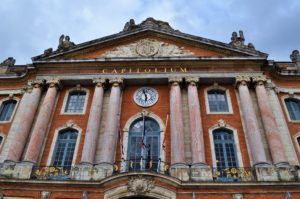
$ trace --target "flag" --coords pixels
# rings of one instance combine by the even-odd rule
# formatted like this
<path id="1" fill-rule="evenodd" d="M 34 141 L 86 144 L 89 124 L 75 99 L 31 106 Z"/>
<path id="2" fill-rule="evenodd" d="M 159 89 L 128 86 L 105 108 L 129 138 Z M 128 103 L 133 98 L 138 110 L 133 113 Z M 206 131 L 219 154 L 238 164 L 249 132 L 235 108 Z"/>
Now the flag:
<path id="1" fill-rule="evenodd" d="M 165 125 L 165 132 L 162 144 L 162 148 L 164 151 L 166 146 L 165 145 L 166 138 L 166 134 L 168 125 L 169 114 L 167 114 Z"/>
<path id="2" fill-rule="evenodd" d="M 141 144 L 141 148 L 145 148 L 144 138 L 145 136 L 145 118 L 144 113 L 142 113 L 143 117 L 143 128 L 142 137 Z"/>
<path id="3" fill-rule="evenodd" d="M 122 159 L 124 154 L 123 142 L 121 133 L 121 129 L 119 127 L 118 135 L 121 148 L 120 146 L 121 150 L 121 151 Z"/>

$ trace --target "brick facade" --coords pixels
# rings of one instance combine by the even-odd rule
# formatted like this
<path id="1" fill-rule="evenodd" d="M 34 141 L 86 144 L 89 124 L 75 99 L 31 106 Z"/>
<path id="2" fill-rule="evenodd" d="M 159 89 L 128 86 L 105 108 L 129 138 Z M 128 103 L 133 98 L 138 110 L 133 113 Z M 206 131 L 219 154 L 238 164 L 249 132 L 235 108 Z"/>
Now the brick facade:
<path id="1" fill-rule="evenodd" d="M 33 63 L 29 66 L 14 66 L 8 71 L 0 73 L 0 102 L 12 98 L 17 99 L 18 103 L 9 122 L 0 122 L 0 136 L 5 137 L 0 147 L 0 197 L 27 198 L 142 198 L 175 198 L 182 199 L 189 198 L 222 199 L 241 198 L 278 199 L 300 198 L 300 170 L 299 166 L 300 156 L 300 147 L 296 137 L 300 135 L 300 120 L 291 120 L 288 115 L 288 110 L 284 101 L 285 97 L 300 99 L 300 87 L 297 62 L 272 62 L 267 60 L 267 55 L 241 44 L 237 45 L 226 44 L 188 35 L 175 31 L 168 25 L 162 26 L 162 22 L 150 18 L 140 24 L 130 28 L 108 38 L 103 38 L 68 48 L 63 46 L 56 50 L 33 58 Z M 141 162 L 130 162 L 127 155 L 121 153 L 133 148 L 128 143 L 131 124 L 144 115 L 157 121 L 160 127 L 159 138 L 159 165 L 153 170 L 148 159 Z M 58 91 L 48 125 L 44 134 L 36 163 L 24 161 L 30 140 L 34 138 L 33 129 L 39 121 L 40 113 L 49 86 L 55 86 L 45 83 L 56 80 Z M 201 126 L 203 133 L 205 161 L 194 165 L 192 143 L 202 138 L 192 136 L 189 109 L 189 102 L 188 78 L 194 78 L 200 107 Z M 237 167 L 226 167 L 224 171 L 216 168 L 221 160 L 217 160 L 213 132 L 219 129 L 228 131 L 233 137 Z M 59 133 L 67 129 L 77 130 L 77 137 L 72 149 L 74 153 L 70 167 L 61 169 L 64 165 L 53 167 L 53 158 L 57 149 L 57 141 Z M 100 126 L 96 142 L 93 164 L 83 164 L 81 160 L 85 141 L 88 122 L 94 122 Z M 90 115 L 95 87 L 94 79 L 101 79 L 104 87 L 100 121 L 92 121 Z M 208 102 L 208 92 L 211 89 L 224 91 L 229 111 L 221 112 L 211 112 Z M 134 101 L 135 92 L 142 87 L 150 87 L 157 91 L 158 99 L 156 103 L 148 107 L 139 105 Z M 76 113 L 65 113 L 64 108 L 72 91 L 82 91 L 86 93 L 83 111 Z M 24 95 L 31 97 L 38 80 L 41 91 L 41 96 L 37 103 L 37 109 L 32 123 L 27 124 L 29 118 L 16 118 L 17 111 L 19 116 L 30 115 L 27 110 L 31 102 L 23 100 L 24 106 L 20 107 Z M 21 132 L 17 125 L 13 125 L 17 121 L 30 126 L 30 131 L 21 138 L 26 141 L 21 155 L 12 154 L 17 160 L 6 159 L 13 148 L 20 147 L 10 132 Z M 255 89 L 257 79 L 262 82 L 266 90 L 271 111 L 261 110 Z M 267 135 L 263 118 L 265 112 L 274 114 L 276 127 L 280 133 L 279 137 Z M 282 144 L 284 157 L 287 162 L 274 163 L 270 142 Z M 247 87 L 253 107 L 242 102 L 244 98 L 238 88 L 239 84 Z M 255 162 L 258 154 L 252 154 L 260 145 L 265 156 L 265 162 Z M 180 154 L 184 157 L 184 162 L 172 164 L 173 157 Z M 101 161 L 106 154 L 112 154 L 109 159 L 113 159 L 114 163 Z M 257 143 L 253 142 L 253 129 L 259 131 Z M 169 101 L 181 102 L 182 112 Z M 174 148 L 174 141 L 179 145 L 183 144 L 184 152 Z M 112 145 L 103 150 L 102 145 L 112 140 Z M 179 89 L 171 95 L 172 86 L 180 85 Z M 175 132 L 181 132 L 180 139 L 174 139 Z M 120 110 L 115 117 L 114 109 L 118 104 Z M 16 68 L 26 68 L 21 74 L 16 72 Z M 250 129 L 246 121 L 255 121 Z M 132 169 L 134 163 L 144 169 Z M 119 132 L 110 132 L 109 126 L 115 128 Z M 253 113 L 255 117 L 245 117 Z M 122 93 L 118 97 L 118 88 Z M 172 112 L 177 117 L 170 117 Z M 230 147 L 225 148 L 229 154 Z M 177 124 L 182 122 L 182 128 Z"/>

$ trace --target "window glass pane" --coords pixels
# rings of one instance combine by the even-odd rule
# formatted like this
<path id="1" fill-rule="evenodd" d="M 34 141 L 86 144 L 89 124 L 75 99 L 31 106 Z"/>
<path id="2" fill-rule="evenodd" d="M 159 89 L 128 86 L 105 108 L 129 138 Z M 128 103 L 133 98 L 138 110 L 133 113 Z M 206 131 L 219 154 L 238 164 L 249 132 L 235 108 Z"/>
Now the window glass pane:
<path id="1" fill-rule="evenodd" d="M 86 92 L 82 91 L 74 91 L 69 94 L 65 110 L 65 112 L 75 112 L 73 113 L 79 112 L 83 112 L 84 104 L 85 104 Z"/>
<path id="2" fill-rule="evenodd" d="M 286 99 L 285 98 L 285 103 L 291 120 L 300 120 L 300 101 L 296 99 L 290 98 Z"/>
<path id="3" fill-rule="evenodd" d="M 58 138 L 57 139 L 53 158 L 52 165 L 58 167 L 62 167 L 66 169 L 70 169 L 71 167 L 74 153 L 77 137 L 77 131 L 72 129 L 69 129 L 59 132 Z"/>
<path id="4" fill-rule="evenodd" d="M 236 151 L 234 139 L 232 131 L 231 131 L 227 129 L 218 129 L 214 131 L 213 132 L 213 137 L 214 141 L 215 153 L 217 165 L 217 169 L 220 170 L 227 168 L 239 167 L 238 166 Z"/>
<path id="5" fill-rule="evenodd" d="M 0 138 L 0 147 L 3 141 L 3 137 L 1 135 Z"/>
<path id="6" fill-rule="evenodd" d="M 158 123 L 152 119 L 147 117 L 143 118 L 141 117 L 134 122 L 131 126 L 129 132 L 128 153 L 128 157 L 129 161 L 132 161 L 132 166 L 128 167 L 130 169 L 150 169 L 156 170 L 158 166 L 158 162 L 160 151 L 159 153 L 160 147 L 160 129 Z M 140 168 L 141 164 L 140 163 L 142 158 L 142 168 Z M 144 141 L 144 145 L 142 144 L 142 140 Z"/>
<path id="7" fill-rule="evenodd" d="M 297 138 L 298 145 L 300 148 L 300 137 Z"/>
<path id="8" fill-rule="evenodd" d="M 208 91 L 208 97 L 209 107 L 211 112 L 228 112 L 229 110 L 226 96 L 226 92 L 221 90 L 212 90 Z"/>
<path id="9" fill-rule="evenodd" d="M 0 121 L 9 121 L 11 118 L 13 112 L 17 103 L 17 101 L 15 100 L 10 100 L 3 102 L 0 109 Z"/>

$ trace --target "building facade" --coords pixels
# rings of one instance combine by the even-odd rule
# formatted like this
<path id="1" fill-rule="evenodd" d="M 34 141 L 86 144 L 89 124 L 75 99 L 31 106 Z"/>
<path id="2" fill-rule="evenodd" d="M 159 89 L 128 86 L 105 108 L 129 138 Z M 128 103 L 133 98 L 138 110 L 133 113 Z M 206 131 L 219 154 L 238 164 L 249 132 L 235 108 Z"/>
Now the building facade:
<path id="1" fill-rule="evenodd" d="M 32 58 L 32 63 L 27 65 L 15 65 L 15 60 L 11 57 L 1 63 L 0 82 L 0 198 L 103 198 L 107 199 L 126 198 L 160 198 L 167 199 L 196 198 L 207 199 L 212 198 L 279 199 L 300 198 L 300 56 L 297 50 L 292 51 L 290 62 L 278 62 L 267 59 L 268 55 L 255 49 L 252 43 L 246 44 L 243 32 L 233 32 L 229 44 L 183 33 L 174 29 L 166 22 L 149 18 L 139 24 L 131 20 L 125 24 L 124 29 L 119 33 L 80 44 L 73 43 L 68 36 L 61 36 L 56 50 L 46 49 L 43 54 Z"/>

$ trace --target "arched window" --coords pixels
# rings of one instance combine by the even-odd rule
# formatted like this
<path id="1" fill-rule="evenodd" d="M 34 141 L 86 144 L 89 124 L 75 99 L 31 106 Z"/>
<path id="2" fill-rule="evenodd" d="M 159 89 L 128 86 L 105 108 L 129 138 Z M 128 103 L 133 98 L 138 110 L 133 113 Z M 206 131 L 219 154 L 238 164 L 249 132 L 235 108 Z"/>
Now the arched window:
<path id="1" fill-rule="evenodd" d="M 65 112 L 72 113 L 79 113 L 83 112 L 86 98 L 86 92 L 84 91 L 73 91 L 69 93 L 69 94 L 65 108 Z"/>
<path id="2" fill-rule="evenodd" d="M 289 114 L 290 119 L 293 120 L 300 120 L 300 100 L 293 98 L 288 98 L 284 100 Z"/>
<path id="3" fill-rule="evenodd" d="M 62 167 L 65 169 L 70 169 L 72 165 L 73 158 L 78 134 L 77 130 L 76 130 L 69 128 L 70 129 L 66 129 L 59 132 L 55 146 L 51 165 L 57 167 Z"/>
<path id="4" fill-rule="evenodd" d="M 13 113 L 16 105 L 17 103 L 17 101 L 15 100 L 8 100 L 3 102 L 0 108 L 0 121 L 8 121 L 10 120 Z"/>
<path id="5" fill-rule="evenodd" d="M 232 131 L 228 129 L 222 128 L 213 131 L 213 138 L 215 153 L 216 160 L 217 170 L 222 171 L 227 168 L 235 168 L 239 167 L 237 157 L 236 145 L 234 140 L 234 136 Z"/>
<path id="6" fill-rule="evenodd" d="M 212 89 L 214 90 L 210 90 L 207 92 L 208 98 L 209 108 L 210 112 L 229 112 L 229 109 L 227 100 L 226 91 L 221 90 L 217 89 Z"/>
<path id="7" fill-rule="evenodd" d="M 146 117 L 142 117 L 134 121 L 130 127 L 129 133 L 128 148 L 128 168 L 132 170 L 140 170 L 147 169 L 156 170 L 158 166 L 159 157 L 160 153 L 160 128 L 158 123 L 154 119 Z"/>

